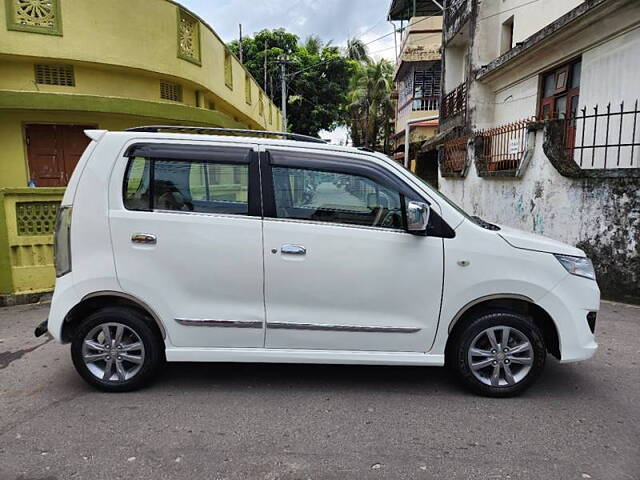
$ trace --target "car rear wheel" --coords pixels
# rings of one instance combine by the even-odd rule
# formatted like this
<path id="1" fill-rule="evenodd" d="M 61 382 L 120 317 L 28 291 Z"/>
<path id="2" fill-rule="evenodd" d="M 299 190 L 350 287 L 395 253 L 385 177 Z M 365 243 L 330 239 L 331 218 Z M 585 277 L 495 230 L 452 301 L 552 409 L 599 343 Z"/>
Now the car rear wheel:
<path id="1" fill-rule="evenodd" d="M 83 379 L 93 386 L 103 391 L 116 392 L 135 390 L 151 380 L 158 370 L 163 358 L 162 343 L 143 315 L 134 310 L 121 307 L 108 307 L 91 314 L 79 327 L 72 341 L 71 352 L 74 366 Z"/>
<path id="2" fill-rule="evenodd" d="M 458 374 L 465 385 L 473 391 L 482 395 L 496 397 L 505 397 L 518 395 L 531 386 L 543 370 L 546 357 L 546 350 L 541 331 L 531 320 L 520 314 L 505 312 L 493 312 L 483 314 L 473 320 L 459 333 L 455 342 L 455 366 Z"/>

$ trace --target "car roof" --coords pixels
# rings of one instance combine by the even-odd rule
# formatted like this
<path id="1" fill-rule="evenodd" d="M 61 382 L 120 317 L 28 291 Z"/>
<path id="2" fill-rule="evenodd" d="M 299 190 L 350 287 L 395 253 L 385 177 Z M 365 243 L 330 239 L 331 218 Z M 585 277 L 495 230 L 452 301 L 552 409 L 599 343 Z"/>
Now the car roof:
<path id="1" fill-rule="evenodd" d="M 336 145 L 318 141 L 316 142 L 263 137 L 239 134 L 232 134 L 183 133 L 135 131 L 117 131 L 95 130 L 85 130 L 86 135 L 95 140 L 100 140 L 106 133 L 111 137 L 124 137 L 125 139 L 156 140 L 164 139 L 169 140 L 198 141 L 196 142 L 209 141 L 222 142 L 232 144 L 256 144 L 272 146 L 292 147 L 327 151 L 357 154 L 361 155 L 366 154 L 387 160 L 390 159 L 386 155 L 367 149 L 348 146 Z"/>

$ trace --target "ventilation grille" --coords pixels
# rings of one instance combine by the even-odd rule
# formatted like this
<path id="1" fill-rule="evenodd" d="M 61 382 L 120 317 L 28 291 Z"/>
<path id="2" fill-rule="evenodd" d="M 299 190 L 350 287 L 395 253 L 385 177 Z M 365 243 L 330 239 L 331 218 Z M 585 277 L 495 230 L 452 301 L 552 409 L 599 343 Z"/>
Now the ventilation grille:
<path id="1" fill-rule="evenodd" d="M 160 84 L 160 97 L 163 99 L 179 102 L 183 101 L 182 100 L 182 89 L 180 85 L 171 82 L 161 81 Z"/>
<path id="2" fill-rule="evenodd" d="M 67 86 L 75 86 L 74 67 L 70 65 L 55 65 L 35 64 L 35 79 L 37 84 Z"/>
<path id="3" fill-rule="evenodd" d="M 59 205 L 59 202 L 16 202 L 16 216 L 18 235 L 21 236 L 44 235 L 49 235 L 54 232 L 55 220 Z"/>

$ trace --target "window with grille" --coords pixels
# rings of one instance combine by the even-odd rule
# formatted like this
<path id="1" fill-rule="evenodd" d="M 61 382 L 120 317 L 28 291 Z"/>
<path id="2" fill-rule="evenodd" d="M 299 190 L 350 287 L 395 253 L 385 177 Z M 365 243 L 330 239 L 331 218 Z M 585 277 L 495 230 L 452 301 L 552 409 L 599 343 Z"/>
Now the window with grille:
<path id="1" fill-rule="evenodd" d="M 264 117 L 264 99 L 262 91 L 260 91 L 259 94 L 259 115 L 263 117 Z"/>
<path id="2" fill-rule="evenodd" d="M 414 74 L 413 111 L 426 110 L 439 110 L 439 100 L 441 88 L 441 67 L 439 62 L 425 67 L 415 70 Z"/>
<path id="3" fill-rule="evenodd" d="M 35 80 L 37 84 L 67 86 L 75 86 L 74 67 L 70 65 L 58 65 L 36 64 L 35 67 Z"/>
<path id="4" fill-rule="evenodd" d="M 182 101 L 182 87 L 175 83 L 164 81 L 160 81 L 160 96 L 162 99 L 180 102 Z"/>
<path id="5" fill-rule="evenodd" d="M 232 59 L 231 52 L 225 49 L 224 60 L 224 69 L 225 85 L 232 89 L 233 87 Z"/>

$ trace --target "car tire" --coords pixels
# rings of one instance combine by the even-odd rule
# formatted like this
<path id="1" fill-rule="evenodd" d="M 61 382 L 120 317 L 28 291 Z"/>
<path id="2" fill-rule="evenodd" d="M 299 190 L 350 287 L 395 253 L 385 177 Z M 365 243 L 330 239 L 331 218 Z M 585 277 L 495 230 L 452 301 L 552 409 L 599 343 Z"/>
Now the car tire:
<path id="1" fill-rule="evenodd" d="M 80 376 L 93 387 L 106 392 L 122 392 L 135 390 L 145 385 L 157 374 L 164 359 L 164 346 L 163 341 L 150 325 L 148 318 L 136 310 L 124 307 L 107 307 L 93 313 L 83 320 L 77 329 L 71 343 L 71 354 L 73 363 Z"/>
<path id="2" fill-rule="evenodd" d="M 520 394 L 533 384 L 544 368 L 546 357 L 546 349 L 541 330 L 527 317 L 518 313 L 504 312 L 485 312 L 472 320 L 459 332 L 454 340 L 451 358 L 454 369 L 464 385 L 472 391 L 483 396 L 496 397 L 508 397 Z M 503 345 L 505 332 L 507 337 L 507 346 Z"/>

